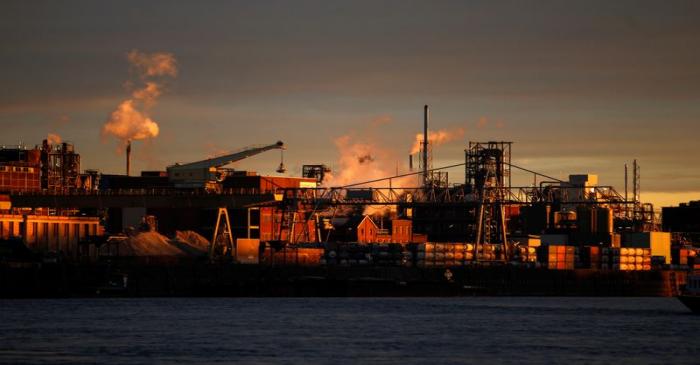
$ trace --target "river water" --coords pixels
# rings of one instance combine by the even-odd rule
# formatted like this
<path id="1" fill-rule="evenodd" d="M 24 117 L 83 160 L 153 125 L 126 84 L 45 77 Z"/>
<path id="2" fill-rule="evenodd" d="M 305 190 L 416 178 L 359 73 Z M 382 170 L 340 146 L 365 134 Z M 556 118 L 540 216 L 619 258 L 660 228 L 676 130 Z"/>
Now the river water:
<path id="1" fill-rule="evenodd" d="M 0 300 L 0 364 L 81 364 L 104 363 L 131 364 L 206 363 L 292 364 L 315 363 L 334 364 L 377 363 L 426 364 L 494 363 L 517 364 L 530 363 L 671 364 L 700 364 L 700 316 L 693 315 L 674 298 L 584 298 L 470 297 L 462 298 L 190 298 Z"/>

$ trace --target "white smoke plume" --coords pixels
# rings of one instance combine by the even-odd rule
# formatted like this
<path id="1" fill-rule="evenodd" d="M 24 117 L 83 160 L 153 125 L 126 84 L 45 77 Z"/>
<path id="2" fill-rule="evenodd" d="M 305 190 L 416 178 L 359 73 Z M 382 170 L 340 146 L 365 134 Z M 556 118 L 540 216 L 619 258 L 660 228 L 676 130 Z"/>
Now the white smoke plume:
<path id="1" fill-rule="evenodd" d="M 154 82 L 150 81 L 141 89 L 135 90 L 132 94 L 133 99 L 139 101 L 143 102 L 144 106 L 148 108 L 152 107 L 155 103 L 157 99 L 162 93 L 161 86 Z"/>
<path id="2" fill-rule="evenodd" d="M 398 169 L 396 155 L 393 151 L 365 138 L 358 138 L 354 135 L 348 134 L 335 139 L 334 143 L 339 153 L 339 159 L 334 166 L 334 171 L 327 175 L 323 185 L 330 187 L 336 187 L 353 184 L 395 176 Z M 411 177 L 395 178 L 390 182 L 385 180 L 364 184 L 358 187 L 386 188 L 390 186 L 397 189 L 414 186 L 416 180 Z M 391 206 L 369 205 L 364 208 L 363 214 L 372 215 L 379 215 L 386 214 L 391 210 Z M 403 171 L 399 170 L 398 173 L 405 172 L 405 166 L 401 165 Z M 400 189 L 394 191 L 400 194 Z"/>
<path id="3" fill-rule="evenodd" d="M 370 143 L 359 141 L 355 141 L 351 135 L 345 135 L 335 139 L 334 143 L 339 153 L 339 159 L 334 170 L 324 183 L 329 186 L 341 186 L 359 182 L 363 180 L 370 180 L 390 176 L 381 164 L 376 159 L 383 159 L 384 152 L 375 145 Z"/>
<path id="4" fill-rule="evenodd" d="M 373 119 L 360 135 L 351 133 L 338 137 L 333 141 L 340 157 L 333 167 L 333 172 L 326 176 L 324 185 L 330 187 L 337 187 L 386 178 L 406 173 L 407 169 L 403 152 L 407 146 L 401 147 L 375 140 L 379 136 L 385 134 L 375 131 L 379 127 L 393 123 L 393 117 L 385 115 Z M 420 183 L 418 174 L 389 180 L 382 180 L 361 185 L 356 187 L 388 188 L 391 184 L 395 194 L 402 194 L 407 188 L 418 187 Z M 433 131 L 429 132 L 429 140 L 434 146 L 456 140 L 464 136 L 465 132 L 463 128 Z M 364 214 L 376 215 L 385 214 L 391 210 L 391 206 L 369 205 L 364 208 Z M 416 135 L 411 149 L 413 154 L 419 151 L 423 137 L 422 133 Z"/>
<path id="5" fill-rule="evenodd" d="M 464 136 L 465 132 L 463 128 L 458 128 L 451 130 L 446 129 L 442 129 L 435 131 L 428 131 L 428 141 L 433 147 L 456 140 L 461 138 Z M 424 138 L 422 133 L 416 134 L 414 142 L 411 149 L 411 155 L 419 152 Z"/>
<path id="6" fill-rule="evenodd" d="M 141 78 L 165 76 L 176 77 L 178 72 L 176 60 L 172 54 L 159 52 L 148 54 L 140 52 L 137 50 L 132 50 L 127 54 L 127 58 L 130 64 L 139 74 Z"/>
<path id="7" fill-rule="evenodd" d="M 138 140 L 150 138 L 158 136 L 159 132 L 159 125 L 146 115 L 135 108 L 133 99 L 123 101 L 111 114 L 109 120 L 103 127 L 103 133 L 112 135 L 124 142 L 131 140 Z"/>
<path id="8" fill-rule="evenodd" d="M 334 167 L 334 171 L 327 176 L 324 185 L 334 187 L 391 177 L 406 171 L 404 164 L 398 164 L 396 153 L 380 144 L 348 134 L 335 139 L 334 143 L 339 154 L 339 158 Z M 391 186 L 396 188 L 414 185 L 410 177 L 392 179 Z M 361 185 L 364 187 L 386 187 L 390 185 L 388 180 Z"/>
<path id="9" fill-rule="evenodd" d="M 137 73 L 139 80 L 143 83 L 142 87 L 131 92 L 131 98 L 123 101 L 117 107 L 109 116 L 102 129 L 102 137 L 113 136 L 120 142 L 120 150 L 130 140 L 143 140 L 157 137 L 160 130 L 158 123 L 149 116 L 151 109 L 163 93 L 163 84 L 168 77 L 176 77 L 178 72 L 176 59 L 171 53 L 144 53 L 137 50 L 132 50 L 126 55 L 132 69 Z M 130 80 L 126 85 L 134 85 Z"/>
<path id="10" fill-rule="evenodd" d="M 47 142 L 50 144 L 55 145 L 60 144 L 62 143 L 62 139 L 60 135 L 53 133 L 49 133 L 47 137 Z"/>
<path id="11" fill-rule="evenodd" d="M 494 121 L 484 116 L 483 116 L 477 121 L 476 126 L 477 129 L 484 129 L 490 126 L 492 126 L 496 128 L 497 129 L 502 129 L 506 126 L 504 122 L 500 120 L 496 120 Z"/>

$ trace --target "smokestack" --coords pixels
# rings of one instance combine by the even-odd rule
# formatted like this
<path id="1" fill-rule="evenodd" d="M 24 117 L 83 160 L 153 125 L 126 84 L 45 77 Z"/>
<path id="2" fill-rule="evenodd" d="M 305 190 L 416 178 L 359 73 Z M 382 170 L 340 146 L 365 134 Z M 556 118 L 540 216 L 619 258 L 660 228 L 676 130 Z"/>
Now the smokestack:
<path id="1" fill-rule="evenodd" d="M 425 104 L 424 109 L 424 119 L 423 150 L 423 154 L 422 158 L 423 162 L 423 180 L 424 186 L 428 186 L 428 134 L 429 112 L 429 106 Z"/>
<path id="2" fill-rule="evenodd" d="M 129 176 L 130 174 L 130 164 L 131 144 L 131 140 L 129 140 L 127 141 L 126 152 L 126 175 Z"/>
<path id="3" fill-rule="evenodd" d="M 629 205 L 627 204 L 628 200 L 628 166 L 626 162 L 624 165 L 624 186 L 625 190 L 624 194 L 625 204 L 625 218 L 629 218 Z"/>

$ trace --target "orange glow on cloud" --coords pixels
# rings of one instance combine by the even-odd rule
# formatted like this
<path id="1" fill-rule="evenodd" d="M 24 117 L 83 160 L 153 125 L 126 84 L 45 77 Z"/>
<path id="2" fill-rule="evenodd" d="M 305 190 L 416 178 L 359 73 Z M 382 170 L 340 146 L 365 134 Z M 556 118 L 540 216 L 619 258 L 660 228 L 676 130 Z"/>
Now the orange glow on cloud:
<path id="1" fill-rule="evenodd" d="M 458 128 L 450 130 L 446 129 L 442 129 L 435 131 L 428 131 L 428 138 L 429 142 L 433 147 L 459 139 L 463 137 L 466 131 L 462 128 Z M 415 139 L 410 152 L 412 154 L 419 153 L 423 139 L 423 133 L 419 133 L 415 135 Z"/>
<path id="2" fill-rule="evenodd" d="M 149 116 L 149 112 L 163 93 L 162 77 L 175 77 L 177 73 L 177 63 L 173 55 L 169 53 L 155 53 L 149 54 L 140 52 L 136 50 L 132 50 L 127 54 L 127 58 L 132 68 L 138 72 L 139 77 L 144 83 L 142 88 L 134 90 L 131 94 L 131 99 L 124 100 L 109 116 L 102 129 L 102 136 L 110 135 L 117 138 L 122 146 L 130 140 L 140 140 L 158 137 L 160 129 L 159 125 Z"/>
<path id="3" fill-rule="evenodd" d="M 133 68 L 137 69 L 138 73 L 143 77 L 154 77 L 165 76 L 176 77 L 178 72 L 176 59 L 175 59 L 173 54 L 169 53 L 158 52 L 150 54 L 143 53 L 134 49 L 127 54 L 127 58 Z"/>
<path id="4" fill-rule="evenodd" d="M 62 139 L 60 135 L 53 133 L 49 133 L 47 137 L 47 142 L 50 144 L 58 144 L 62 143 Z"/>
<path id="5" fill-rule="evenodd" d="M 103 133 L 112 135 L 122 140 L 137 140 L 157 137 L 159 133 L 159 127 L 157 123 L 134 107 L 134 100 L 126 100 L 119 105 L 116 110 L 111 113 L 109 121 L 103 126 Z"/>

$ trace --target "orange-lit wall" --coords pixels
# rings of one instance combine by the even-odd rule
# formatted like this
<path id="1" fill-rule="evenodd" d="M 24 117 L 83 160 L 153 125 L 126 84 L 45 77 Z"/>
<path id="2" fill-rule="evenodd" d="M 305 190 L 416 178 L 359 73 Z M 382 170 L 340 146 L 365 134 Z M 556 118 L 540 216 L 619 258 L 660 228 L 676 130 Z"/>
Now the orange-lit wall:
<path id="1" fill-rule="evenodd" d="M 0 236 L 6 239 L 12 237 L 22 237 L 24 243 L 31 249 L 38 252 L 52 252 L 61 253 L 65 256 L 72 257 L 78 257 L 78 242 L 92 236 L 100 236 L 104 234 L 103 228 L 100 224 L 99 218 L 95 217 L 36 216 L 32 215 L 0 215 Z"/>

